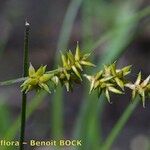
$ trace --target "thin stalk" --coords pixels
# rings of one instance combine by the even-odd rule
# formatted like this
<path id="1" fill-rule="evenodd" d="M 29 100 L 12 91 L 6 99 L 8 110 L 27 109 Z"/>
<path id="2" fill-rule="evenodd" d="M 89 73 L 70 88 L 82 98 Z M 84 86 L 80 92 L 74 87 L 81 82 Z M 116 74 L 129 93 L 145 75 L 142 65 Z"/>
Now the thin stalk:
<path id="1" fill-rule="evenodd" d="M 111 149 L 112 144 L 113 144 L 116 139 L 120 134 L 120 133 L 127 122 L 129 118 L 139 103 L 140 99 L 139 98 L 135 100 L 129 104 L 120 118 L 113 128 L 109 135 L 108 136 L 101 149 L 102 150 L 107 150 Z"/>
<path id="2" fill-rule="evenodd" d="M 25 81 L 27 78 L 28 77 L 20 77 L 22 78 L 13 79 L 1 82 L 0 81 L 0 86 L 6 86 L 10 85 L 21 82 Z"/>
<path id="3" fill-rule="evenodd" d="M 29 43 L 29 33 L 30 27 L 28 22 L 26 22 L 25 25 L 25 30 L 24 45 L 24 53 L 23 68 L 24 68 L 23 71 L 23 77 L 26 77 L 28 75 L 29 61 L 29 45 L 28 47 Z M 21 125 L 20 140 L 20 150 L 24 150 L 24 145 L 23 145 L 25 134 L 25 130 L 26 114 L 26 106 L 27 96 L 25 92 L 22 92 L 22 103 L 21 118 Z"/>
<path id="4" fill-rule="evenodd" d="M 13 79 L 0 82 L 0 86 L 6 86 L 11 85 L 17 83 L 19 83 L 24 81 L 29 77 L 20 77 L 22 78 Z M 60 68 L 57 69 L 45 72 L 48 74 L 56 74 L 62 70 L 63 68 L 60 69 Z"/>

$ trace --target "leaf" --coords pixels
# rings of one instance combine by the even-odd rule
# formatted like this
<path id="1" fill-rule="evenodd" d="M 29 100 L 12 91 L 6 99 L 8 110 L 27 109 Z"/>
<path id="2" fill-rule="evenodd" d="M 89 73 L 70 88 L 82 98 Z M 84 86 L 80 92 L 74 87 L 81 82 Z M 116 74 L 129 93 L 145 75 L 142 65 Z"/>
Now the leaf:
<path id="1" fill-rule="evenodd" d="M 1 95 L 0 102 L 0 133 L 1 139 L 3 137 L 6 132 L 7 132 L 9 128 L 11 128 L 12 119 L 12 115 L 10 110 L 8 106 L 7 107 L 8 104 L 6 102 L 6 98 Z"/>
<path id="2" fill-rule="evenodd" d="M 12 85 L 13 84 L 25 81 L 27 78 L 28 77 L 21 77 L 23 78 L 14 79 L 1 82 L 0 81 L 0 86 Z"/>

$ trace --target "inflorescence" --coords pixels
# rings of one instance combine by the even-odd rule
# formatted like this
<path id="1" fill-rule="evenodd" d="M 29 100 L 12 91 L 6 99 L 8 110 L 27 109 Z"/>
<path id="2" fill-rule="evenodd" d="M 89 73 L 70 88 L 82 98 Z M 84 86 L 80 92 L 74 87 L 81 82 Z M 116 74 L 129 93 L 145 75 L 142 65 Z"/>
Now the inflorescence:
<path id="1" fill-rule="evenodd" d="M 89 59 L 90 53 L 85 54 L 81 53 L 79 46 L 78 42 L 76 47 L 75 54 L 74 54 L 69 50 L 64 55 L 61 51 L 61 60 L 62 62 L 56 70 L 48 71 L 46 71 L 46 66 L 41 66 L 36 72 L 32 64 L 30 64 L 28 76 L 21 86 L 22 90 L 23 91 L 28 92 L 35 89 L 35 90 L 40 91 L 38 90 L 43 89 L 50 93 L 51 93 L 50 86 L 52 84 L 54 88 L 58 86 L 59 82 L 63 86 L 65 86 L 67 91 L 73 91 L 73 87 L 74 83 L 81 84 L 83 80 L 83 77 L 85 77 L 89 80 L 90 84 L 90 91 L 89 93 L 96 90 L 99 97 L 103 92 L 106 97 L 109 103 L 110 101 L 110 93 L 119 94 L 124 94 L 125 92 L 125 88 L 128 88 L 132 90 L 132 100 L 133 100 L 138 96 L 140 96 L 143 103 L 143 107 L 145 107 L 145 98 L 149 96 L 150 96 L 150 75 L 143 81 L 142 82 L 141 71 L 138 75 L 137 79 L 135 83 L 131 83 L 126 77 L 131 73 L 131 65 L 118 69 L 116 67 L 116 62 L 108 66 L 104 65 L 103 69 L 93 75 L 87 75 L 85 72 L 85 67 L 96 67 Z"/>
<path id="2" fill-rule="evenodd" d="M 83 78 L 84 68 L 87 67 L 95 67 L 95 65 L 88 60 L 90 53 L 86 54 L 82 54 L 78 44 L 78 42 L 75 53 L 74 55 L 70 50 L 65 53 L 67 54 L 63 54 L 61 51 L 61 58 L 62 64 L 55 70 L 46 72 L 46 66 L 41 66 L 36 72 L 35 70 L 31 64 L 30 63 L 29 71 L 29 75 L 22 85 L 21 86 L 23 91 L 27 92 L 34 89 L 38 90 L 42 88 L 50 93 L 49 85 L 49 81 L 53 82 L 55 85 L 56 87 L 60 81 L 62 87 L 64 84 L 68 92 L 69 91 L 73 90 L 73 84 L 76 83 L 80 84 L 82 82 Z"/>

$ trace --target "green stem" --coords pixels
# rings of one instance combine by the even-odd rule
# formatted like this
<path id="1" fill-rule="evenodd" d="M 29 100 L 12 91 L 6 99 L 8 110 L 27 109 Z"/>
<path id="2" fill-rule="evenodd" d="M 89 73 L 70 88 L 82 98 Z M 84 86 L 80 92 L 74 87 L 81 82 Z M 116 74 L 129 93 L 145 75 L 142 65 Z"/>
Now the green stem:
<path id="1" fill-rule="evenodd" d="M 25 81 L 27 78 L 28 77 L 20 77 L 22 78 L 13 79 L 1 82 L 0 81 L 0 86 L 6 86 L 10 85 L 21 82 Z"/>
<path id="2" fill-rule="evenodd" d="M 133 101 L 133 102 L 129 104 L 127 108 L 125 110 L 123 114 L 115 125 L 112 130 L 108 136 L 106 140 L 102 146 L 101 150 L 107 150 L 111 149 L 112 144 L 113 144 L 116 139 L 120 134 L 120 133 L 125 125 L 129 118 L 132 114 L 135 109 L 139 103 L 140 99 L 139 98 Z"/>
<path id="3" fill-rule="evenodd" d="M 28 45 L 29 41 L 29 23 L 26 22 L 25 25 L 25 30 L 24 45 L 24 53 L 23 68 L 24 66 L 23 73 L 23 77 L 24 77 L 28 76 L 29 60 L 29 55 L 28 57 L 29 53 L 28 55 L 29 47 Z M 25 92 L 22 92 L 22 103 L 21 118 L 21 126 L 20 141 L 20 150 L 24 150 L 24 145 L 23 145 L 25 134 L 25 129 L 26 113 L 26 106 L 27 96 Z"/>

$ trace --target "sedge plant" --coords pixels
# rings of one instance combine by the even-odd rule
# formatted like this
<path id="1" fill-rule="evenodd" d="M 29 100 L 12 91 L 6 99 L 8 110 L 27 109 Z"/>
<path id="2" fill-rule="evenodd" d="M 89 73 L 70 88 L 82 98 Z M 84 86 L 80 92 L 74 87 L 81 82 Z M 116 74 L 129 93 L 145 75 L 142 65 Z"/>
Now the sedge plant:
<path id="1" fill-rule="evenodd" d="M 16 79 L 14 83 L 19 82 L 23 82 L 20 87 L 21 87 L 22 97 L 22 105 L 21 120 L 20 143 L 20 150 L 24 150 L 24 144 L 23 146 L 25 135 L 25 129 L 26 111 L 27 93 L 33 90 L 39 91 L 44 90 L 50 94 L 54 91 L 59 84 L 66 87 L 67 92 L 73 91 L 73 87 L 83 83 L 85 78 L 90 82 L 89 93 L 90 95 L 94 91 L 96 91 L 99 98 L 103 92 L 109 103 L 111 103 L 111 99 L 110 97 L 111 93 L 120 95 L 125 93 L 127 87 L 132 91 L 132 100 L 137 102 L 140 101 L 135 99 L 138 95 L 142 101 L 144 108 L 145 106 L 145 99 L 150 96 L 150 75 L 144 81 L 142 78 L 141 72 L 137 75 L 137 79 L 134 84 L 125 77 L 131 74 L 131 65 L 124 67 L 120 69 L 117 68 L 117 62 L 108 65 L 104 65 L 102 69 L 92 75 L 87 74 L 85 68 L 90 67 L 97 67 L 94 63 L 89 60 L 91 53 L 83 53 L 81 52 L 78 41 L 74 54 L 71 50 L 65 52 L 60 52 L 61 62 L 56 69 L 50 71 L 46 70 L 47 66 L 42 65 L 36 70 L 31 63 L 29 65 L 29 59 L 28 55 L 29 51 L 29 23 L 26 22 L 25 27 L 24 62 L 24 68 L 23 77 Z M 118 132 L 115 131 L 121 128 L 126 120 L 120 120 L 120 122 L 116 125 L 118 125 L 110 135 L 106 141 L 106 148 L 104 143 L 103 149 L 109 149 Z M 9 85 L 10 82 L 13 83 L 12 81 L 8 81 L 6 82 L 1 82 L 1 85 Z M 129 113 L 125 113 L 125 117 L 123 117 L 128 119 Z"/>

